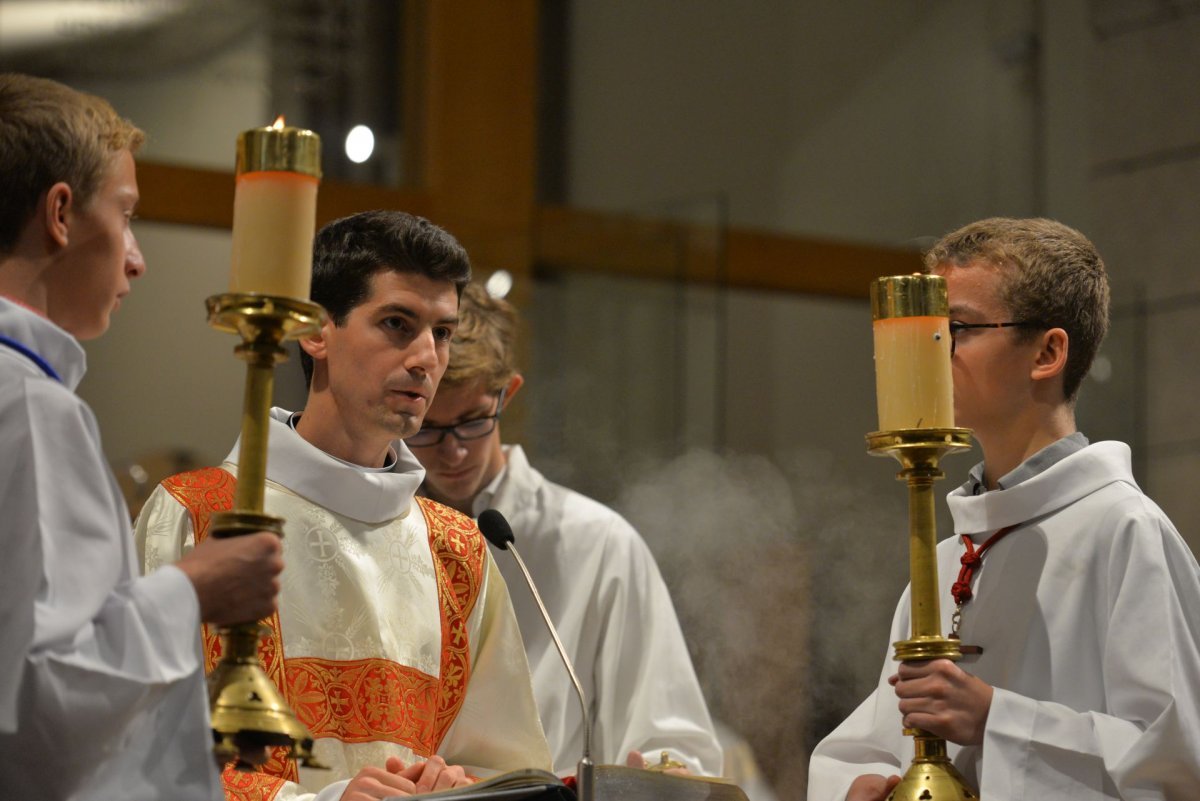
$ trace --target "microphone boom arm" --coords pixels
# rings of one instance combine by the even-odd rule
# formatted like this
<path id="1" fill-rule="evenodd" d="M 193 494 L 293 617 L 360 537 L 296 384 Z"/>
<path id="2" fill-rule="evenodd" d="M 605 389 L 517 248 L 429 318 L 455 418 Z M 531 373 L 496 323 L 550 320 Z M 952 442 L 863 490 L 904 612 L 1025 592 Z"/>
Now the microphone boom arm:
<path id="1" fill-rule="evenodd" d="M 584 726 L 584 744 L 583 749 L 584 759 L 590 763 L 591 745 L 591 728 L 590 715 L 585 702 L 585 695 L 578 677 L 555 628 L 551 623 L 549 614 L 542 600 L 538 594 L 534 593 L 533 597 L 548 627 L 549 632 L 566 668 L 570 678 L 575 687 L 580 704 Z M 529 584 L 533 584 L 532 578 L 514 543 L 509 543 L 508 551 L 510 550 L 526 580 Z"/>

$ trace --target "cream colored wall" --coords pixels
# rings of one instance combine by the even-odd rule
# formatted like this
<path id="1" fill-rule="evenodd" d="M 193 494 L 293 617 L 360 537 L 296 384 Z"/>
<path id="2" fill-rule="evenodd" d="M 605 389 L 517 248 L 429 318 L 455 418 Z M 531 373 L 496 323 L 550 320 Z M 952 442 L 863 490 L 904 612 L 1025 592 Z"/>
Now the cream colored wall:
<path id="1" fill-rule="evenodd" d="M 207 327 L 204 299 L 228 286 L 231 240 L 229 231 L 144 222 L 133 225 L 147 263 L 147 274 L 136 283 L 106 336 L 86 344 L 90 370 L 79 391 L 96 412 L 109 459 L 121 466 L 170 449 L 194 453 L 202 464 L 216 463 L 226 455 L 239 431 L 244 365 L 231 354 L 236 338 Z M 224 170 L 232 169 L 237 133 L 269 121 L 266 45 L 263 35 L 251 33 L 209 59 L 161 74 L 73 81 L 73 85 L 102 95 L 149 134 L 142 158 Z"/>
<path id="2" fill-rule="evenodd" d="M 1078 122 L 1090 132 L 1086 189 L 1090 196 L 1095 238 L 1114 276 L 1116 305 L 1126 307 L 1116 325 L 1137 344 L 1126 372 L 1113 380 L 1134 383 L 1143 458 L 1139 479 L 1173 520 L 1194 550 L 1200 554 L 1200 497 L 1194 488 L 1200 473 L 1200 417 L 1195 413 L 1200 384 L 1195 332 L 1200 329 L 1200 274 L 1195 265 L 1200 249 L 1200 94 L 1195 77 L 1200 74 L 1200 13 L 1162 20 L 1150 25 L 1113 20 L 1112 28 L 1092 42 L 1088 113 Z M 1128 309 L 1141 296 L 1146 302 L 1145 316 Z"/>
<path id="3" fill-rule="evenodd" d="M 124 462 L 165 448 L 194 450 L 202 463 L 216 463 L 227 454 L 239 431 L 244 364 L 233 356 L 235 337 L 208 328 L 203 299 L 226 289 L 231 238 L 226 232 L 163 224 L 140 223 L 136 230 L 148 267 L 145 275 L 136 282 L 107 335 L 86 345 L 90 369 L 79 390 L 99 419 L 106 452 L 113 461 Z"/>

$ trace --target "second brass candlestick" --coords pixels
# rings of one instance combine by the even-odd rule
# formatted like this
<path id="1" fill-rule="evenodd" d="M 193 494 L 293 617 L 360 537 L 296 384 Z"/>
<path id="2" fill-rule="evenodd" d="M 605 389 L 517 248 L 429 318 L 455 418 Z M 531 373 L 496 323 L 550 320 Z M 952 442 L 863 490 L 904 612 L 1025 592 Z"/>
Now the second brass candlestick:
<path id="1" fill-rule="evenodd" d="M 897 479 L 907 481 L 909 492 L 909 527 L 911 594 L 911 639 L 894 643 L 896 660 L 908 662 L 943 658 L 957 661 L 961 656 L 958 641 L 942 636 L 936 551 L 936 523 L 933 487 L 935 481 L 945 477 L 938 464 L 944 455 L 970 447 L 970 430 L 961 428 L 907 429 L 876 432 L 866 436 L 871 455 L 895 457 L 903 465 Z M 905 728 L 905 734 L 914 737 L 915 758 L 901 781 L 889 797 L 889 801 L 967 801 L 979 798 L 947 756 L 946 741 L 921 729 Z"/>
<path id="2" fill-rule="evenodd" d="M 247 365 L 234 510 L 213 515 L 212 537 L 231 537 L 266 530 L 283 536 L 283 519 L 263 514 L 267 452 L 267 433 L 275 365 L 287 356 L 281 342 L 317 333 L 326 318 L 321 306 L 301 300 L 248 293 L 229 293 L 208 298 L 209 324 L 220 330 L 240 335 L 242 342 L 234 351 Z M 285 747 L 307 767 L 319 767 L 312 755 L 313 736 L 297 717 L 259 662 L 257 648 L 263 627 L 257 622 L 251 621 L 222 629 L 222 658 L 208 678 L 215 755 L 221 765 L 233 760 L 238 770 L 252 770 L 265 761 L 269 747 Z"/>

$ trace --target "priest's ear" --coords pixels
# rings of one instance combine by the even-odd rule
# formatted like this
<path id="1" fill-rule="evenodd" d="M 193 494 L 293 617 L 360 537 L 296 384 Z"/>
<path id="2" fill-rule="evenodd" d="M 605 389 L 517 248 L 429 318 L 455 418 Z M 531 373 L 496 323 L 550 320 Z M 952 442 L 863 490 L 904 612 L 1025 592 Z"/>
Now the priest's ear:
<path id="1" fill-rule="evenodd" d="M 327 358 L 327 339 L 329 332 L 335 325 L 331 319 L 327 319 L 322 325 L 318 333 L 311 336 L 299 339 L 298 344 L 302 351 L 314 360 L 323 360 Z"/>
<path id="2" fill-rule="evenodd" d="M 316 335 L 300 339 L 297 344 L 300 350 L 300 358 L 307 386 L 312 390 L 317 374 L 317 363 L 323 363 L 327 357 L 327 327 L 333 323 L 327 321 Z M 322 366 L 320 383 L 323 385 L 327 380 L 327 375 Z"/>

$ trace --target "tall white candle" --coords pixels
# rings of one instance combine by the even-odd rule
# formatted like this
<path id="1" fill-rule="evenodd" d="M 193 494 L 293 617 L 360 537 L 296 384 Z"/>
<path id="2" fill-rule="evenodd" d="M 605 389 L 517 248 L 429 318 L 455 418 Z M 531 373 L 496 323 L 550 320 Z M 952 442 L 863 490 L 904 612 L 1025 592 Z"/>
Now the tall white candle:
<path id="1" fill-rule="evenodd" d="M 920 428 L 953 428 L 954 423 L 948 307 L 945 279 L 939 276 L 919 274 L 876 279 L 871 289 L 874 323 L 875 359 L 879 431 Z"/>
<path id="2" fill-rule="evenodd" d="M 281 117 L 273 126 L 245 131 L 238 138 L 237 169 L 234 206 L 233 247 L 230 291 L 236 293 L 254 293 L 308 300 L 311 282 L 312 246 L 315 228 L 317 189 L 320 177 L 320 139 L 314 132 L 284 125 Z"/>

